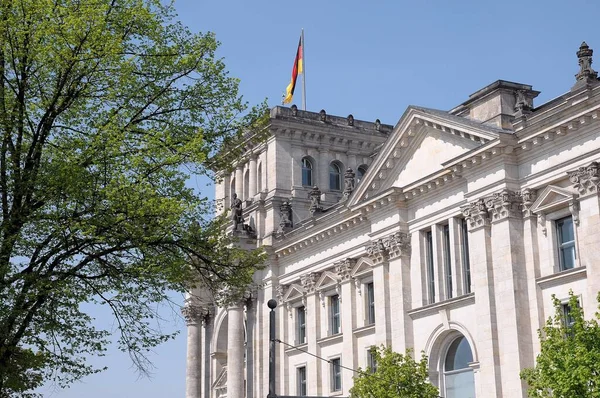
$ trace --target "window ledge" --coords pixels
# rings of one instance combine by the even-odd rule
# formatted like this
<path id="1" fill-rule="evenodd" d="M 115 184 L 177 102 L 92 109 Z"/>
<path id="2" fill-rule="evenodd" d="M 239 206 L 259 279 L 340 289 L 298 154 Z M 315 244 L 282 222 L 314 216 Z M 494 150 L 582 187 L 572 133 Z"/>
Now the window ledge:
<path id="1" fill-rule="evenodd" d="M 353 330 L 353 334 L 359 337 L 371 334 L 375 332 L 375 325 L 374 323 L 362 327 L 356 328 Z"/>
<path id="2" fill-rule="evenodd" d="M 408 311 L 409 316 L 414 319 L 423 317 L 438 313 L 441 309 L 451 309 L 458 308 L 474 304 L 475 300 L 474 293 L 471 293 L 453 298 L 439 302 L 434 303 L 415 309 Z"/>
<path id="3" fill-rule="evenodd" d="M 570 282 L 576 281 L 587 277 L 587 271 L 585 266 L 580 266 L 582 267 L 578 267 L 542 277 L 536 279 L 536 283 L 538 284 L 540 288 L 547 288 L 559 285 Z"/>
<path id="4" fill-rule="evenodd" d="M 285 349 L 285 353 L 288 354 L 302 353 L 303 352 L 299 350 L 303 350 L 306 351 L 307 349 L 308 344 L 306 343 L 301 343 L 303 344 L 299 344 L 294 347 L 288 347 Z"/>
<path id="5" fill-rule="evenodd" d="M 333 396 L 338 397 L 342 395 L 342 391 L 340 390 L 341 391 L 336 391 L 330 392 L 329 396 Z"/>
<path id="6" fill-rule="evenodd" d="M 343 337 L 342 333 L 337 333 L 337 334 L 324 337 L 318 340 L 317 341 L 318 344 L 323 345 L 329 345 L 337 343 L 342 342 L 343 338 Z"/>

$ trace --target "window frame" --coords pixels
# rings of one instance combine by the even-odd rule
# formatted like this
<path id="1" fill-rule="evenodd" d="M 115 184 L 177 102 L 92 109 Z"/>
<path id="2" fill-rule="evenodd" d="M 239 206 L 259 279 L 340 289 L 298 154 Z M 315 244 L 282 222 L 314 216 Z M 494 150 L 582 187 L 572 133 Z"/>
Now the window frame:
<path id="1" fill-rule="evenodd" d="M 301 182 L 302 186 L 307 187 L 312 187 L 314 178 L 314 164 L 310 157 L 304 156 L 301 160 Z M 306 167 L 305 162 L 306 162 L 311 167 Z M 307 178 L 305 179 L 305 174 Z"/>
<path id="2" fill-rule="evenodd" d="M 465 294 L 469 294 L 472 290 L 471 285 L 471 270 L 470 263 L 468 229 L 468 221 L 464 218 L 460 218 L 460 230 L 461 254 L 463 277 L 463 290 Z"/>
<path id="3" fill-rule="evenodd" d="M 375 373 L 377 369 L 377 364 L 375 360 L 375 358 L 373 354 L 375 352 L 377 348 L 374 346 L 370 346 L 366 351 L 366 367 L 369 373 Z"/>
<path id="4" fill-rule="evenodd" d="M 358 166 L 356 172 L 356 183 L 358 184 L 362 179 L 366 173 L 368 169 L 368 166 L 364 164 Z M 358 175 L 361 174 L 360 176 Z"/>
<path id="5" fill-rule="evenodd" d="M 295 307 L 296 323 L 295 321 L 296 343 L 298 345 L 307 344 L 306 325 L 306 307 L 303 305 L 299 305 L 301 306 Z"/>
<path id="6" fill-rule="evenodd" d="M 329 359 L 330 367 L 330 392 L 334 393 L 335 392 L 341 392 L 342 390 L 341 356 L 337 356 Z"/>
<path id="7" fill-rule="evenodd" d="M 307 373 L 306 364 L 301 365 L 296 367 L 296 396 L 307 396 L 308 391 L 307 388 Z M 299 376 L 303 376 L 302 378 Z"/>
<path id="8" fill-rule="evenodd" d="M 375 315 L 376 315 L 375 302 L 375 298 L 374 283 L 372 280 L 365 283 L 364 282 L 365 302 L 365 325 L 374 325 L 376 320 Z"/>
<path id="9" fill-rule="evenodd" d="M 329 163 L 329 191 L 342 191 L 343 187 L 343 165 L 339 161 L 335 160 Z M 331 171 L 334 166 L 338 171 Z M 333 187 L 331 183 L 335 181 L 335 187 Z"/>
<path id="10" fill-rule="evenodd" d="M 328 297 L 329 325 L 329 335 L 335 335 L 341 333 L 341 305 L 340 298 L 339 294 L 334 294 L 329 296 Z M 337 308 L 337 312 L 334 312 L 334 301 Z"/>
<path id="11" fill-rule="evenodd" d="M 475 360 L 472 346 L 466 336 L 461 333 L 457 333 L 445 339 L 445 347 L 442 352 L 443 354 L 440 358 L 440 366 L 439 370 L 440 378 L 440 393 L 444 396 L 448 396 L 447 387 L 448 389 L 446 377 L 458 374 L 471 372 L 473 376 L 473 391 L 475 391 L 474 370 L 469 364 Z M 457 339 L 464 339 L 471 352 L 471 360 L 466 368 L 457 369 L 446 371 L 446 364 L 450 349 Z"/>
<path id="12" fill-rule="evenodd" d="M 443 257 L 444 273 L 444 278 L 446 293 L 446 299 L 450 299 L 453 298 L 453 288 L 452 257 L 451 252 L 452 248 L 450 234 L 451 234 L 450 225 L 449 223 L 441 226 L 442 238 Z"/>
<path id="13" fill-rule="evenodd" d="M 576 226 L 572 214 L 552 220 L 555 237 L 556 251 L 558 270 L 560 272 L 570 270 L 578 267 L 577 246 Z M 562 230 L 558 224 L 567 220 L 570 220 L 571 230 L 574 239 L 570 241 L 562 241 Z M 572 266 L 566 268 L 564 261 L 564 250 L 567 248 L 572 249 L 573 257 Z"/>
<path id="14" fill-rule="evenodd" d="M 426 278 L 427 300 L 427 304 L 432 304 L 436 302 L 435 295 L 435 265 L 433 241 L 434 237 L 433 230 L 424 231 L 423 239 L 425 248 L 425 268 Z"/>

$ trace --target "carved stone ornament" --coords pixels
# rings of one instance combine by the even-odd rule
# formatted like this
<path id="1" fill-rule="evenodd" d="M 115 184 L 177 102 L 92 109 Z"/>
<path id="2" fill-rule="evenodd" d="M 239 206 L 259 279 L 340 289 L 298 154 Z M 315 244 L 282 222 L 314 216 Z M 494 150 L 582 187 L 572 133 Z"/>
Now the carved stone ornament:
<path id="1" fill-rule="evenodd" d="M 317 186 L 314 186 L 309 193 L 310 204 L 309 211 L 312 217 L 315 213 L 323 211 L 322 210 L 321 201 L 321 192 Z"/>
<path id="2" fill-rule="evenodd" d="M 520 195 L 513 191 L 504 188 L 502 191 L 493 194 L 491 197 L 487 198 L 486 203 L 488 210 L 492 217 L 493 221 L 497 221 L 509 218 L 520 218 L 521 216 L 522 200 Z"/>
<path id="3" fill-rule="evenodd" d="M 292 116 L 297 116 L 298 112 L 298 107 L 294 104 L 291 106 Z"/>
<path id="4" fill-rule="evenodd" d="M 339 282 L 349 281 L 351 277 L 352 264 L 352 260 L 348 259 L 344 260 L 335 264 L 335 269 L 338 279 Z"/>
<path id="5" fill-rule="evenodd" d="M 208 321 L 212 312 L 210 308 L 208 307 L 187 303 L 181 310 L 182 314 L 186 321 L 186 325 L 188 326 L 200 324 L 204 326 Z"/>
<path id="6" fill-rule="evenodd" d="M 570 180 L 573 184 L 573 187 L 578 191 L 581 196 L 593 193 L 600 194 L 600 163 L 594 161 L 587 166 L 578 168 L 579 169 L 567 173 Z"/>
<path id="7" fill-rule="evenodd" d="M 318 278 L 318 274 L 314 273 L 309 273 L 301 276 L 301 283 L 307 294 L 308 293 L 314 293 L 315 291 L 315 285 Z"/>
<path id="8" fill-rule="evenodd" d="M 352 114 L 349 114 L 347 118 L 347 122 L 348 126 L 354 126 L 354 118 Z"/>
<path id="9" fill-rule="evenodd" d="M 275 286 L 275 289 L 276 297 L 279 303 L 283 303 L 283 300 L 287 287 L 288 286 L 279 284 Z"/>
<path id="10" fill-rule="evenodd" d="M 368 255 L 372 260 L 376 264 L 380 263 L 387 259 L 388 254 L 383 242 L 383 239 L 378 239 L 377 241 L 373 241 L 369 243 L 366 247 L 366 251 Z"/>
<path id="11" fill-rule="evenodd" d="M 597 72 L 593 70 L 591 66 L 593 61 L 592 60 L 593 50 L 583 41 L 577 53 L 578 61 L 580 68 L 579 72 L 575 76 L 578 81 L 586 80 L 597 79 Z"/>
<path id="12" fill-rule="evenodd" d="M 545 213 L 541 212 L 539 213 L 538 214 L 538 224 L 544 236 L 548 235 L 547 234 L 546 220 L 546 216 Z"/>
<path id="13" fill-rule="evenodd" d="M 278 233 L 286 232 L 293 228 L 292 213 L 292 206 L 288 201 L 284 201 L 280 206 L 280 218 Z"/>
<path id="14" fill-rule="evenodd" d="M 354 190 L 355 188 L 355 174 L 352 168 L 347 168 L 347 169 L 344 175 L 344 189 L 342 199 L 342 201 L 347 201 L 350 196 Z"/>
<path id="15" fill-rule="evenodd" d="M 320 116 L 320 120 L 323 122 L 325 122 L 326 121 L 326 117 L 327 115 L 325 110 L 323 109 L 319 112 Z"/>
<path id="16" fill-rule="evenodd" d="M 524 217 L 531 217 L 536 215 L 531 211 L 531 207 L 537 198 L 537 194 L 536 191 L 529 188 L 527 188 L 517 193 L 521 197 L 522 205 L 522 211 Z"/>
<path id="17" fill-rule="evenodd" d="M 376 131 L 380 131 L 381 129 L 381 123 L 379 119 L 376 119 L 375 123 L 375 127 Z"/>
<path id="18" fill-rule="evenodd" d="M 411 250 L 410 237 L 408 233 L 401 232 L 397 232 L 383 239 L 384 246 L 387 250 L 389 258 L 392 259 L 398 257 L 402 255 L 410 255 Z"/>
<path id="19" fill-rule="evenodd" d="M 470 229 L 473 229 L 490 225 L 490 217 L 486 203 L 485 199 L 479 199 L 473 202 L 472 202 L 465 206 L 461 206 L 461 210 L 465 218 L 468 222 Z"/>

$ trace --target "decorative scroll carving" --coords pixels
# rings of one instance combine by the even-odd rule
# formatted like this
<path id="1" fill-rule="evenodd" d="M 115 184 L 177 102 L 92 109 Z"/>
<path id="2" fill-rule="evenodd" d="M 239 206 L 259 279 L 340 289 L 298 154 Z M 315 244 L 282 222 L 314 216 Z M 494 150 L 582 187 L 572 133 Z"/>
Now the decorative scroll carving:
<path id="1" fill-rule="evenodd" d="M 342 197 L 342 201 L 347 201 L 350 196 L 354 190 L 355 188 L 355 174 L 352 168 L 347 168 L 344 177 L 345 178 L 343 195 Z"/>
<path id="2" fill-rule="evenodd" d="M 301 283 L 307 294 L 308 293 L 314 293 L 315 291 L 315 285 L 318 278 L 318 274 L 314 273 L 309 273 L 301 276 Z"/>
<path id="3" fill-rule="evenodd" d="M 545 213 L 541 212 L 539 213 L 538 214 L 538 225 L 539 225 L 541 230 L 545 237 L 547 235 L 546 218 L 546 217 Z"/>
<path id="4" fill-rule="evenodd" d="M 465 218 L 468 222 L 470 229 L 486 226 L 490 226 L 490 217 L 486 203 L 485 199 L 480 199 L 461 207 L 461 210 Z"/>
<path id="5" fill-rule="evenodd" d="M 520 218 L 521 216 L 522 200 L 520 195 L 513 191 L 504 188 L 501 192 L 495 193 L 490 197 L 486 199 L 486 206 L 491 214 L 493 220 L 496 221 L 508 218 Z"/>
<path id="6" fill-rule="evenodd" d="M 524 217 L 531 217 L 536 215 L 531 211 L 532 204 L 536 201 L 537 197 L 536 191 L 529 188 L 527 188 L 517 193 L 521 197 L 522 205 L 522 211 Z"/>
<path id="7" fill-rule="evenodd" d="M 374 263 L 378 264 L 382 262 L 387 259 L 388 254 L 383 242 L 383 239 L 378 239 L 377 241 L 373 241 L 369 243 L 366 247 L 366 251 L 368 255 L 373 261 Z"/>
<path id="8" fill-rule="evenodd" d="M 407 233 L 401 232 L 397 232 L 383 239 L 384 246 L 387 250 L 389 258 L 392 259 L 398 257 L 402 255 L 410 255 L 411 248 L 410 239 L 410 235 Z"/>
<path id="9" fill-rule="evenodd" d="M 347 259 L 342 261 L 335 264 L 335 270 L 338 278 L 338 282 L 342 282 L 349 281 L 351 277 L 351 273 L 353 260 L 349 259 Z"/>
<path id="10" fill-rule="evenodd" d="M 583 196 L 592 193 L 600 194 L 600 163 L 595 161 L 589 165 L 567 173 L 570 180 L 573 184 L 573 187 Z"/>
<path id="11" fill-rule="evenodd" d="M 309 198 L 311 202 L 310 204 L 309 211 L 312 217 L 315 213 L 323 211 L 322 210 L 321 201 L 321 192 L 317 186 L 316 187 L 315 185 L 309 193 Z"/>

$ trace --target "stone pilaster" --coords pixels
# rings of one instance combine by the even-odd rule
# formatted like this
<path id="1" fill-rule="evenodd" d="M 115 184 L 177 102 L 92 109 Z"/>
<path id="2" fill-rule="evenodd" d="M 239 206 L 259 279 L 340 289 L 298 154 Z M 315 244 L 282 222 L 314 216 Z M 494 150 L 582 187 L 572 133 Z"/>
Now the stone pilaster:
<path id="1" fill-rule="evenodd" d="M 242 302 L 234 302 L 227 307 L 227 326 L 228 330 L 227 347 L 227 398 L 244 398 L 245 395 L 244 386 L 244 308 Z"/>
<path id="2" fill-rule="evenodd" d="M 257 160 L 256 155 L 253 154 L 249 160 L 249 191 L 246 196 L 248 200 L 253 200 L 256 194 L 257 182 Z"/>
<path id="3" fill-rule="evenodd" d="M 498 345 L 498 330 L 496 312 L 496 301 L 494 293 L 494 274 L 491 245 L 491 228 L 490 215 L 483 199 L 479 199 L 461 208 L 469 227 L 469 246 L 471 250 L 470 256 L 472 284 L 476 299 L 474 312 L 478 318 L 478 328 L 474 338 L 480 360 L 481 372 L 478 379 L 479 385 L 476 385 L 476 390 L 484 392 L 483 396 L 496 397 L 502 396 L 502 390 L 500 368 L 500 361 Z"/>
<path id="4" fill-rule="evenodd" d="M 243 165 L 239 164 L 236 169 L 235 174 L 235 192 L 240 200 L 244 200 L 243 183 Z"/>
<path id="5" fill-rule="evenodd" d="M 318 325 L 322 322 L 321 317 L 321 312 L 319 309 L 319 299 L 317 294 L 315 294 L 315 284 L 317 280 L 317 274 L 313 273 L 309 273 L 301 276 L 301 283 L 305 291 L 303 298 L 306 312 L 306 331 L 307 351 L 320 356 L 321 350 L 316 340 L 320 339 Z M 314 382 L 321 379 L 321 367 L 320 362 L 317 358 L 310 356 L 307 360 L 307 394 L 310 396 L 318 396 L 323 395 L 322 383 Z"/>
<path id="6" fill-rule="evenodd" d="M 341 328 L 343 336 L 342 349 L 342 361 L 345 366 L 356 368 L 357 362 L 354 354 L 354 349 L 353 322 L 355 318 L 353 315 L 353 306 L 355 305 L 353 284 L 350 274 L 355 261 L 351 259 L 347 259 L 335 264 L 335 271 L 338 277 L 339 290 L 341 301 Z M 346 394 L 348 389 L 352 384 L 352 380 L 355 375 L 350 372 L 342 372 L 342 386 Z"/>
<path id="7" fill-rule="evenodd" d="M 579 259 L 579 265 L 587 267 L 587 291 L 588 299 L 584 301 L 584 314 L 594 314 L 597 310 L 597 303 L 595 299 L 600 289 L 600 278 L 596 277 L 600 274 L 600 263 L 598 259 L 600 255 L 600 217 L 597 215 L 600 214 L 600 162 L 592 162 L 589 165 L 567 173 L 571 182 L 580 195 L 577 204 L 577 213 L 579 225 L 575 224 L 576 230 L 577 245 L 576 248 Z"/>

